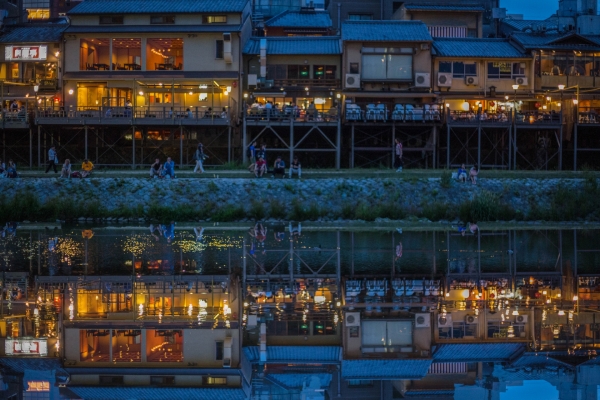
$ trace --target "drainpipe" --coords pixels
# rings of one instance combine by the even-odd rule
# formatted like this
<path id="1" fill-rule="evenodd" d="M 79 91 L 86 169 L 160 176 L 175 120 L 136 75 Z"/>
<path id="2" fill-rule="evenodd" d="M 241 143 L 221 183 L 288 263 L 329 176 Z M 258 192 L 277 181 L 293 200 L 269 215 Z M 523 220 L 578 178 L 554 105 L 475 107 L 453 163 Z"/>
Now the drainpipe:
<path id="1" fill-rule="evenodd" d="M 341 4 L 339 1 L 337 4 L 338 11 L 337 9 L 337 25 L 338 35 L 341 35 Z"/>

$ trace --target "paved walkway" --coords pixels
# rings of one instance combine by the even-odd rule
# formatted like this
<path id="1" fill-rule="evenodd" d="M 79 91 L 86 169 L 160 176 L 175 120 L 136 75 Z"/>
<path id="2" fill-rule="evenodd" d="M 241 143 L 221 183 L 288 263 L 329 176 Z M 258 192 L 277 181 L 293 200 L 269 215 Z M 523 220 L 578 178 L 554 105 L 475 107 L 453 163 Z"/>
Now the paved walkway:
<path id="1" fill-rule="evenodd" d="M 400 178 L 409 179 L 432 178 L 440 178 L 445 171 L 440 169 L 405 169 L 401 174 L 389 169 L 308 169 L 304 168 L 302 172 L 303 179 L 330 179 L 345 178 L 349 179 L 372 178 Z M 527 178 L 534 179 L 559 178 L 580 178 L 593 174 L 600 179 L 600 171 L 575 172 L 569 171 L 517 171 L 487 170 L 483 169 L 480 174 L 480 179 L 491 178 L 523 179 Z M 254 175 L 244 169 L 221 169 L 208 167 L 204 174 L 194 174 L 191 166 L 182 170 L 176 169 L 176 177 L 205 179 L 220 178 L 242 178 L 253 179 Z M 100 168 L 93 173 L 93 178 L 148 178 L 148 168 L 132 170 L 126 169 Z M 41 169 L 22 169 L 18 171 L 22 178 L 32 177 L 41 178 L 54 178 L 59 175 L 52 172 L 46 173 Z"/>

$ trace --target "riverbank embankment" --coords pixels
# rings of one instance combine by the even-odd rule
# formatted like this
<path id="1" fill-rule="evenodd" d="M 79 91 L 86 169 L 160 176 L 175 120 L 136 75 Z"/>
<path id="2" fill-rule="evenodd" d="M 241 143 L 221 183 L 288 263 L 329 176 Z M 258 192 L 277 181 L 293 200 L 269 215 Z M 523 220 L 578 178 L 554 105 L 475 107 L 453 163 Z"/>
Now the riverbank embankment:
<path id="1" fill-rule="evenodd" d="M 591 174 L 576 178 L 494 178 L 482 179 L 475 185 L 453 181 L 448 171 L 437 177 L 415 177 L 397 175 L 390 177 L 295 179 L 256 179 L 234 178 L 205 179 L 183 178 L 168 180 L 133 178 L 50 179 L 46 178 L 4 179 L 0 181 L 0 219 L 18 221 L 43 221 L 89 219 L 95 221 L 133 220 L 220 221 L 262 220 L 267 219 L 304 221 L 373 220 L 489 221 L 534 220 L 559 221 L 600 221 L 600 192 L 596 176 Z"/>

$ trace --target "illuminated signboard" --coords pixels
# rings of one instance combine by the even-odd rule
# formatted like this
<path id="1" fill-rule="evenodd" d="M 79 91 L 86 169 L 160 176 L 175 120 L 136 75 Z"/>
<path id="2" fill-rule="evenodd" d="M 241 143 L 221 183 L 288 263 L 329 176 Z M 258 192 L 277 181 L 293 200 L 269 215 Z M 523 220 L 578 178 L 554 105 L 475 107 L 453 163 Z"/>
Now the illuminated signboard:
<path id="1" fill-rule="evenodd" d="M 47 356 L 48 353 L 47 342 L 45 338 L 20 338 L 16 339 L 5 339 L 5 355 L 34 355 Z"/>
<path id="2" fill-rule="evenodd" d="M 32 61 L 46 60 L 47 56 L 47 45 L 36 45 L 34 46 L 5 46 L 5 59 L 8 60 L 34 60 Z"/>

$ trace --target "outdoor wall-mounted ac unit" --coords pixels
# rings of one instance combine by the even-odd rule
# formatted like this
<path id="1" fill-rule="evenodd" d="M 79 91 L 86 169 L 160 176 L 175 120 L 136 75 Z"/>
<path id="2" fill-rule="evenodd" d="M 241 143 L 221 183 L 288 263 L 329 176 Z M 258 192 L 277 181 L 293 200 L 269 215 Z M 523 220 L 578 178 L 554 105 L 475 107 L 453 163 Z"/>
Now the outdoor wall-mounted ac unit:
<path id="1" fill-rule="evenodd" d="M 452 315 L 450 314 L 440 314 L 438 317 L 438 326 L 439 328 L 452 327 L 453 325 L 452 319 Z"/>
<path id="2" fill-rule="evenodd" d="M 346 74 L 345 79 L 345 87 L 348 88 L 360 88 L 360 74 Z"/>
<path id="3" fill-rule="evenodd" d="M 430 327 L 430 322 L 431 318 L 429 313 L 417 313 L 419 314 L 415 314 L 415 328 L 423 328 Z"/>
<path id="4" fill-rule="evenodd" d="M 468 324 L 476 324 L 478 321 L 478 317 L 473 315 L 469 315 L 465 316 L 465 323 Z"/>
<path id="5" fill-rule="evenodd" d="M 438 72 L 437 86 L 442 87 L 450 87 L 452 84 L 452 73 L 448 73 Z"/>
<path id="6" fill-rule="evenodd" d="M 360 313 L 358 312 L 349 312 L 345 314 L 345 326 L 348 327 L 356 327 L 360 326 Z"/>
<path id="7" fill-rule="evenodd" d="M 519 85 L 528 85 L 528 81 L 527 77 L 518 77 L 516 78 L 515 79 L 515 83 Z"/>
<path id="8" fill-rule="evenodd" d="M 515 317 L 515 323 L 523 323 L 523 324 L 528 322 L 528 316 L 526 315 L 519 315 Z"/>
<path id="9" fill-rule="evenodd" d="M 425 87 L 429 88 L 430 86 L 430 73 L 415 73 L 415 86 L 418 87 Z"/>
<path id="10" fill-rule="evenodd" d="M 479 81 L 477 76 L 468 76 L 466 77 L 465 78 L 465 84 L 468 85 L 473 85 L 475 86 L 479 84 Z"/>

